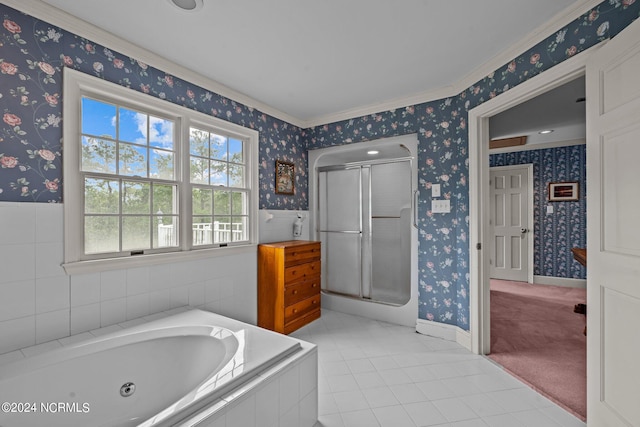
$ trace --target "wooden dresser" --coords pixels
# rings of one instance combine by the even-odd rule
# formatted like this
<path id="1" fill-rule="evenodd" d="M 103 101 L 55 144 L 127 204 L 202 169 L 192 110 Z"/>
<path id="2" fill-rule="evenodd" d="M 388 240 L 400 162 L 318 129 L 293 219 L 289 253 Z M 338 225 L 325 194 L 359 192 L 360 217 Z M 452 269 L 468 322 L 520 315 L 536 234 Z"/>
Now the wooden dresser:
<path id="1" fill-rule="evenodd" d="M 290 333 L 320 317 L 321 298 L 320 293 L 321 251 L 320 242 L 294 240 L 258 245 L 258 326 L 286 334 Z"/>

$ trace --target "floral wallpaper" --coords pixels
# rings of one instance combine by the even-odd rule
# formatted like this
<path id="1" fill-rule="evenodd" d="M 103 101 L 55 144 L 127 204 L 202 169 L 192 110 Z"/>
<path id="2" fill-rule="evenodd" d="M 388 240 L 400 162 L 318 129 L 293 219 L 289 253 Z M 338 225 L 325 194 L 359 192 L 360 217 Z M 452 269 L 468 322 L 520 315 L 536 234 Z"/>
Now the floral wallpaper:
<path id="1" fill-rule="evenodd" d="M 3 120 L 0 124 L 0 201 L 61 202 L 61 98 L 60 73 L 64 65 L 132 88 L 260 131 L 260 207 L 276 209 L 307 209 L 307 150 L 417 132 L 419 141 L 419 186 L 427 191 L 433 183 L 441 183 L 443 195 L 451 200 L 452 213 L 432 215 L 425 196 L 419 202 L 420 227 L 419 248 L 419 317 L 469 329 L 468 166 L 468 111 L 480 104 L 609 37 L 613 37 L 639 16 L 640 3 L 633 0 L 605 0 L 596 7 L 454 97 L 434 101 L 303 130 L 170 75 L 65 31 L 1 5 L 0 10 L 3 26 L 0 30 L 0 70 L 2 74 L 0 98 Z M 276 158 L 296 164 L 296 196 L 276 195 L 274 191 L 274 169 Z"/>
<path id="2" fill-rule="evenodd" d="M 489 155 L 490 167 L 526 164 L 533 164 L 534 184 L 534 275 L 582 279 L 586 279 L 586 268 L 573 259 L 571 247 L 586 247 L 586 145 L 581 145 Z M 580 200 L 576 202 L 548 202 L 548 182 L 578 181 Z M 555 210 L 552 214 L 546 214 L 546 205 L 552 205 Z"/>
<path id="3" fill-rule="evenodd" d="M 260 207 L 276 209 L 307 209 L 307 171 L 306 148 L 299 128 L 154 68 L 146 64 L 0 4 L 0 17 L 2 24 L 0 31 L 0 71 L 1 75 L 0 106 L 2 117 L 0 124 L 0 201 L 45 202 L 62 202 L 62 68 L 69 67 L 165 100 L 259 131 L 260 135 L 259 159 L 260 195 Z M 295 196 L 275 195 L 275 159 L 294 163 L 296 172 Z"/>
<path id="4" fill-rule="evenodd" d="M 469 330 L 469 252 L 468 231 L 469 227 L 468 152 L 468 111 L 477 106 L 609 37 L 613 37 L 640 15 L 640 4 L 634 0 L 605 0 L 596 7 L 463 91 L 457 96 L 315 127 L 304 131 L 310 149 L 370 140 L 388 136 L 417 133 L 419 141 L 419 189 L 429 190 L 433 183 L 440 183 L 443 196 L 451 200 L 451 214 L 433 214 L 429 210 L 428 197 L 420 197 L 419 210 L 419 318 L 455 325 L 465 330 Z"/>

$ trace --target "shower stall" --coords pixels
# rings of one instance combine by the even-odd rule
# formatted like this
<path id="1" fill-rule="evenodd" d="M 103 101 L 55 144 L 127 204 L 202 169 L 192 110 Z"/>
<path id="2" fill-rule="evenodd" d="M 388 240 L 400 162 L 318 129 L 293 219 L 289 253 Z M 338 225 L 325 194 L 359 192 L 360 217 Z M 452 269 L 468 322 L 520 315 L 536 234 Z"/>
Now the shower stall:
<path id="1" fill-rule="evenodd" d="M 411 182 L 410 160 L 348 166 L 330 166 L 318 169 L 319 219 L 319 231 L 323 249 L 324 261 L 323 265 L 324 291 L 389 304 L 402 305 L 408 302 L 411 294 L 410 282 Z"/>
<path id="2" fill-rule="evenodd" d="M 316 240 L 322 241 L 322 307 L 406 325 L 414 325 L 417 318 L 417 285 L 416 281 L 417 233 L 414 207 L 416 196 L 416 168 L 415 161 L 417 142 L 414 135 L 310 151 L 311 224 Z"/>

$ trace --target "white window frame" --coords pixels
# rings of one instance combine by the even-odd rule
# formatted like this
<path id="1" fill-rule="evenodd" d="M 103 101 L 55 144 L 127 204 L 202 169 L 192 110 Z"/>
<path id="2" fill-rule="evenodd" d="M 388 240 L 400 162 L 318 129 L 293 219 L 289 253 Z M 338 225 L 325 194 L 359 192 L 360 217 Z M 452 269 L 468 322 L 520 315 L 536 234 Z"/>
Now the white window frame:
<path id="1" fill-rule="evenodd" d="M 63 133 L 64 154 L 63 166 L 64 216 L 64 267 L 67 274 L 75 274 L 134 267 L 251 252 L 256 250 L 258 231 L 258 198 L 259 186 L 257 168 L 259 135 L 257 131 L 219 119 L 69 68 L 65 68 L 63 78 L 63 116 L 64 120 Z M 81 161 L 81 100 L 83 96 L 94 98 L 106 102 L 112 102 L 153 114 L 160 113 L 175 120 L 176 132 L 176 178 L 178 182 L 180 198 L 178 209 L 180 243 L 176 250 L 147 253 L 139 255 L 108 257 L 89 257 L 84 255 L 83 229 L 84 219 L 84 194 L 83 177 L 80 171 Z M 191 215 L 192 205 L 189 161 L 189 130 L 191 126 L 198 128 L 205 127 L 245 141 L 245 180 L 248 196 L 248 241 L 218 245 L 196 246 L 192 244 Z"/>

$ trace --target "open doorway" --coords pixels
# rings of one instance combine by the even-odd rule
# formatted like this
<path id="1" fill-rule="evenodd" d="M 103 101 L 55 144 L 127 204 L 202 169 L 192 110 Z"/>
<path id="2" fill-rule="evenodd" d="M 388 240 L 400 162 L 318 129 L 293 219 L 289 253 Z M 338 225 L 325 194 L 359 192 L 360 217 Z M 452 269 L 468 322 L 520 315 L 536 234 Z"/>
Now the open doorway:
<path id="1" fill-rule="evenodd" d="M 489 158 L 485 160 L 490 169 L 488 188 L 490 243 L 490 332 L 491 352 L 488 356 L 507 371 L 581 419 L 586 419 L 586 337 L 583 333 L 585 317 L 573 311 L 576 304 L 586 304 L 586 269 L 574 259 L 571 248 L 586 248 L 586 199 L 585 194 L 586 168 L 585 78 L 580 77 L 490 118 L 489 122 L 490 144 L 507 142 L 514 138 L 519 145 L 489 150 Z M 575 192 L 555 203 L 553 188 L 562 185 L 575 185 Z"/>
<path id="2" fill-rule="evenodd" d="M 572 259 L 571 247 L 586 245 L 586 202 L 571 214 L 580 224 L 570 224 L 566 218 L 568 204 L 553 204 L 548 197 L 548 187 L 551 182 L 578 181 L 585 195 L 586 159 L 585 141 L 584 82 L 583 72 L 577 71 L 556 81 L 538 85 L 529 99 L 525 96 L 495 108 L 493 113 L 483 113 L 484 127 L 480 136 L 485 144 L 491 139 L 504 139 L 527 136 L 527 144 L 493 150 L 483 147 L 477 161 L 486 174 L 477 209 L 485 214 L 486 221 L 477 224 L 485 234 L 482 262 L 478 279 L 477 309 L 483 311 L 481 333 L 471 335 L 480 353 L 486 354 L 506 369 L 582 419 L 586 417 L 586 338 L 582 335 L 585 318 L 573 312 L 574 304 L 586 302 L 585 282 L 586 272 L 574 273 L 584 268 Z M 562 366 L 564 357 L 573 366 L 576 359 L 582 359 L 579 369 L 560 382 L 560 390 L 556 388 L 558 375 L 541 375 L 552 370 L 551 366 Z M 565 337 L 560 333 L 546 335 L 554 326 L 566 324 L 567 318 L 581 323 Z M 578 343 L 579 356 L 567 356 L 566 343 L 575 338 L 582 341 Z M 523 200 L 528 196 L 520 187 L 529 185 L 533 188 L 533 197 Z M 582 286 L 582 296 L 575 296 L 569 286 Z M 577 120 L 566 115 L 574 112 L 578 109 L 581 117 Z M 572 391 L 579 391 L 564 401 L 562 395 Z M 556 382 L 549 387 L 539 383 L 550 380 Z M 524 214 L 523 209 L 533 218 L 533 226 Z M 561 343 L 563 348 L 554 350 L 554 342 Z M 560 369 L 561 374 L 568 374 L 569 369 Z M 510 224 L 511 230 L 498 227 Z M 538 288 L 537 282 L 549 285 Z M 545 134 L 537 133 L 545 130 L 554 130 Z M 561 314 L 560 318 L 552 320 L 556 314 Z M 529 176 L 527 168 L 533 169 Z M 532 246 L 533 254 L 527 251 Z"/>

